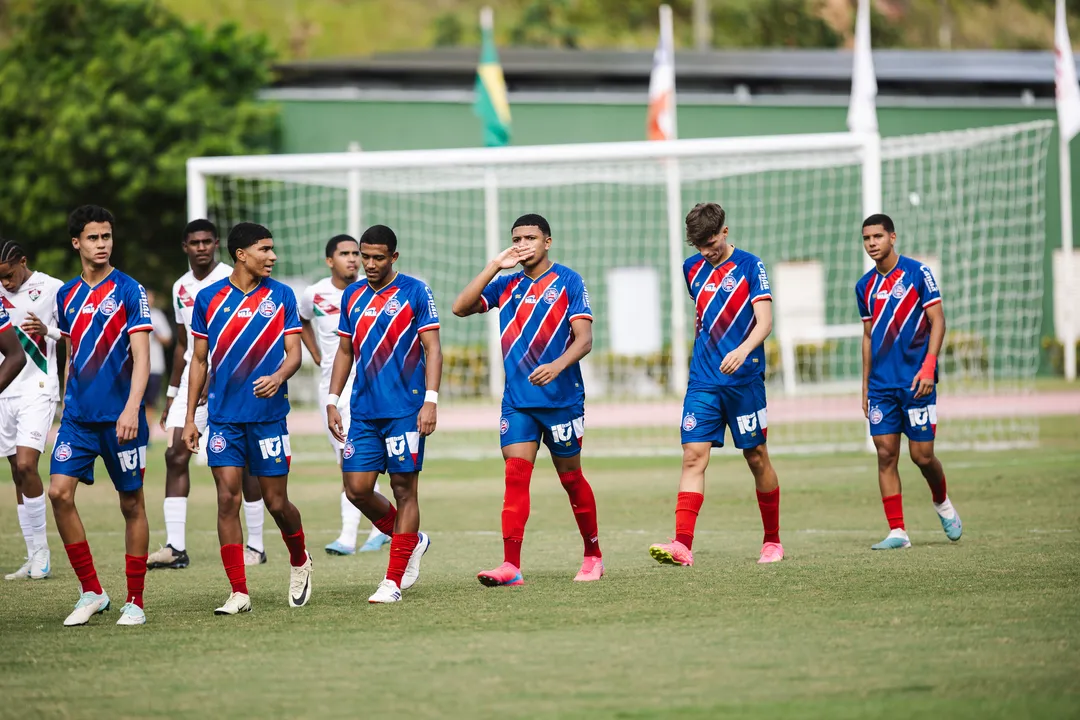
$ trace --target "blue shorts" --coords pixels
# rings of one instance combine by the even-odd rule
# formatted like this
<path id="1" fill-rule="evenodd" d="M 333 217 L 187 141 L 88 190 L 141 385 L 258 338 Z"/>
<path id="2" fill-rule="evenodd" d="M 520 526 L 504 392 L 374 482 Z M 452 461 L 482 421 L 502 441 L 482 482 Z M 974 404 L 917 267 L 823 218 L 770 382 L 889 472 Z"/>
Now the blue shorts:
<path id="1" fill-rule="evenodd" d="M 422 471 L 425 443 L 425 438 L 418 433 L 418 417 L 414 414 L 401 418 L 363 420 L 351 419 L 347 439 L 342 449 L 342 472 L 372 472 L 409 473 Z"/>
<path id="2" fill-rule="evenodd" d="M 709 442 L 715 447 L 723 447 L 725 439 L 725 427 L 730 427 L 735 447 L 741 449 L 754 448 L 766 442 L 767 428 L 766 395 L 764 381 L 760 377 L 745 385 L 737 386 L 722 386 L 710 389 L 688 389 L 684 400 L 680 439 L 683 444 L 690 443 Z"/>
<path id="3" fill-rule="evenodd" d="M 904 433 L 911 441 L 926 442 L 935 440 L 937 420 L 936 388 L 928 395 L 915 400 L 914 392 L 907 388 L 880 390 L 871 390 L 868 394 L 870 432 L 872 436 Z"/>
<path id="4" fill-rule="evenodd" d="M 247 467 L 251 475 L 259 477 L 276 477 L 288 474 L 291 462 L 291 448 L 286 419 L 257 423 L 218 423 L 211 420 L 207 426 L 208 439 L 207 446 L 208 464 L 211 468 L 220 467 Z"/>
<path id="5" fill-rule="evenodd" d="M 117 439 L 115 422 L 84 423 L 63 419 L 54 446 L 49 474 L 74 477 L 87 484 L 94 484 L 94 465 L 97 457 L 101 457 L 116 490 L 122 492 L 132 492 L 142 488 L 146 465 L 146 453 L 149 431 L 144 411 L 140 410 L 137 435 L 135 439 L 121 445 Z"/>
<path id="6" fill-rule="evenodd" d="M 500 421 L 501 448 L 512 444 L 532 442 L 538 445 L 541 441 L 546 445 L 553 456 L 566 458 L 575 456 L 580 453 L 584 435 L 584 402 L 562 408 L 541 408 L 523 409 L 510 407 L 504 404 Z"/>

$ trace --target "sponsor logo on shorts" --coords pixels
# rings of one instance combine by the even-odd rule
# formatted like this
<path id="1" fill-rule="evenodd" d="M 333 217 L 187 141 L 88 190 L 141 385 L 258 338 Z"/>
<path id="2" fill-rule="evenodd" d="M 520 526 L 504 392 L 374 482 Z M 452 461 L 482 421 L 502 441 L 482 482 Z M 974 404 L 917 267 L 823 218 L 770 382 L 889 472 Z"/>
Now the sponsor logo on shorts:
<path id="1" fill-rule="evenodd" d="M 870 409 L 869 416 L 869 420 L 871 424 L 876 425 L 881 423 L 884 418 L 883 413 L 879 407 L 875 406 Z"/>
<path id="2" fill-rule="evenodd" d="M 61 442 L 56 445 L 54 452 L 54 457 L 57 461 L 64 462 L 68 460 L 72 457 L 72 448 L 67 442 Z"/>
<path id="3" fill-rule="evenodd" d="M 543 299 L 546 304 L 551 305 L 555 302 L 559 294 L 557 290 L 553 287 L 549 287 L 545 292 L 543 296 Z"/>
<path id="4" fill-rule="evenodd" d="M 106 316 L 111 316 L 117 311 L 118 307 L 116 300 L 111 295 L 102 301 L 98 309 L 99 309 L 100 313 Z"/>
<path id="5" fill-rule="evenodd" d="M 117 455 L 121 469 L 125 472 L 133 472 L 139 468 L 139 449 L 133 449 L 118 452 Z"/>
<path id="6" fill-rule="evenodd" d="M 573 427 L 572 422 L 567 422 L 550 426 L 550 431 L 555 442 L 564 443 L 568 446 L 573 435 Z"/>
<path id="7" fill-rule="evenodd" d="M 346 442 L 343 447 L 343 459 L 349 459 L 353 457 L 355 453 L 355 445 L 351 442 Z"/>
<path id="8" fill-rule="evenodd" d="M 42 438 L 43 437 L 41 433 L 37 431 L 30 431 L 29 435 L 30 435 L 31 439 L 38 440 Z"/>
<path id="9" fill-rule="evenodd" d="M 278 306 L 271 300 L 267 299 L 261 302 L 258 308 L 259 314 L 265 318 L 269 318 L 273 316 Z"/>
<path id="10" fill-rule="evenodd" d="M 401 309 L 401 303 L 396 298 L 392 298 L 385 305 L 384 312 L 387 316 L 394 317 Z"/>
<path id="11" fill-rule="evenodd" d="M 386 438 L 385 443 L 388 457 L 397 457 L 399 461 L 403 462 L 406 448 L 406 439 L 404 435 L 399 435 Z"/>
<path id="12" fill-rule="evenodd" d="M 725 276 L 721 282 L 721 289 L 726 292 L 730 292 L 734 290 L 736 286 L 737 282 L 735 278 L 732 274 L 728 274 L 730 275 Z"/>
<path id="13" fill-rule="evenodd" d="M 500 435 L 505 435 L 508 431 L 510 427 L 509 421 L 503 416 L 500 420 L 500 425 L 499 427 Z"/>
<path id="14" fill-rule="evenodd" d="M 927 407 L 921 408 L 908 408 L 908 415 L 909 423 L 912 427 L 916 427 L 921 430 L 926 430 L 928 426 L 936 426 L 937 422 L 936 405 L 928 405 Z"/>
<path id="15" fill-rule="evenodd" d="M 283 443 L 280 435 L 258 440 L 261 456 L 265 461 L 275 457 L 275 462 L 280 462 L 280 457 L 282 453 Z"/>
<path id="16" fill-rule="evenodd" d="M 227 440 L 220 433 L 215 433 L 209 440 L 208 445 L 209 450 L 215 453 L 221 453 L 227 448 Z"/>
<path id="17" fill-rule="evenodd" d="M 698 423 L 694 414 L 692 413 L 687 413 L 684 417 L 682 423 L 682 429 L 687 432 L 694 430 L 697 426 Z"/>
<path id="18" fill-rule="evenodd" d="M 891 293 L 893 298 L 898 299 L 902 298 L 904 296 L 906 289 L 905 285 L 899 280 L 893 288 Z"/>

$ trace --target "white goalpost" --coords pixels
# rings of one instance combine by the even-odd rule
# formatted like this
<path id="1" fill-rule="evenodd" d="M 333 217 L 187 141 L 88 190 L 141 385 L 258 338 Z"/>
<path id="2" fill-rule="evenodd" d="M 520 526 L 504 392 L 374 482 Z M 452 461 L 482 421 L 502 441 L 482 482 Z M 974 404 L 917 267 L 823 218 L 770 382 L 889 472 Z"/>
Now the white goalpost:
<path id="1" fill-rule="evenodd" d="M 815 451 L 862 447 L 866 430 L 859 403 L 861 326 L 854 302 L 854 284 L 868 266 L 861 242 L 861 219 L 882 210 L 897 221 L 900 252 L 919 258 L 934 268 L 942 287 L 949 328 L 942 359 L 941 440 L 967 446 L 1027 445 L 1037 440 L 1037 424 L 1020 413 L 994 413 L 996 400 L 1014 402 L 1031 389 L 1039 358 L 1047 148 L 1052 122 L 1035 123 L 897 138 L 846 133 L 525 147 L 204 158 L 187 161 L 189 216 L 208 217 L 224 229 L 244 219 L 270 226 L 279 247 L 278 276 L 299 287 L 324 275 L 322 247 L 330 236 L 382 222 L 400 236 L 400 270 L 428 281 L 443 312 L 444 373 L 440 425 L 432 450 L 469 455 L 496 451 L 502 364 L 493 319 L 451 317 L 448 308 L 455 295 L 507 241 L 513 218 L 534 211 L 550 219 L 554 240 L 552 258 L 579 271 L 589 287 L 595 315 L 593 351 L 584 363 L 589 452 L 623 455 L 678 451 L 678 426 L 695 319 L 681 274 L 681 261 L 694 251 L 684 243 L 682 217 L 697 201 L 718 201 L 727 209 L 733 243 L 762 257 L 771 273 L 777 328 L 767 344 L 771 448 Z"/>

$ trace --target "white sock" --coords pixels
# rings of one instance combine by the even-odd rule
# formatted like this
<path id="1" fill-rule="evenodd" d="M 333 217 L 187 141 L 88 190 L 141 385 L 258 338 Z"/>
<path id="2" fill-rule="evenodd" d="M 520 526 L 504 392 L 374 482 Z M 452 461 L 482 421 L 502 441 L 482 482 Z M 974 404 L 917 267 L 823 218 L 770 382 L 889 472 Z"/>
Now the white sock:
<path id="1" fill-rule="evenodd" d="M 342 528 L 338 540 L 342 544 L 348 547 L 355 548 L 357 540 L 358 531 L 361 520 L 363 516 L 360 510 L 355 507 L 349 500 L 344 490 L 340 497 Z"/>
<path id="2" fill-rule="evenodd" d="M 263 533 L 264 515 L 264 504 L 262 500 L 252 502 L 243 501 L 248 534 L 247 545 L 257 551 L 264 551 Z"/>
<path id="3" fill-rule="evenodd" d="M 186 525 L 186 516 L 188 497 L 167 497 L 164 501 L 164 518 L 167 534 L 167 544 L 172 546 L 176 551 L 184 551 L 186 547 L 185 529 Z"/>
<path id="4" fill-rule="evenodd" d="M 935 509 L 940 516 L 947 519 L 953 519 L 957 514 L 951 503 L 950 499 L 947 497 L 941 504 L 934 503 Z"/>
<path id="5" fill-rule="evenodd" d="M 892 529 L 887 537 L 900 537 L 906 540 L 910 540 L 908 536 L 905 529 L 901 528 L 895 528 L 897 529 Z"/>
<path id="6" fill-rule="evenodd" d="M 34 550 L 34 544 L 33 533 L 30 525 L 29 516 L 25 504 L 19 504 L 17 508 L 18 519 L 27 549 L 27 558 L 32 557 Z"/>
<path id="7" fill-rule="evenodd" d="M 36 498 L 24 497 L 24 503 L 21 507 L 25 509 L 29 526 L 32 534 L 32 541 L 35 548 L 47 548 L 46 523 L 46 499 L 44 493 Z"/>

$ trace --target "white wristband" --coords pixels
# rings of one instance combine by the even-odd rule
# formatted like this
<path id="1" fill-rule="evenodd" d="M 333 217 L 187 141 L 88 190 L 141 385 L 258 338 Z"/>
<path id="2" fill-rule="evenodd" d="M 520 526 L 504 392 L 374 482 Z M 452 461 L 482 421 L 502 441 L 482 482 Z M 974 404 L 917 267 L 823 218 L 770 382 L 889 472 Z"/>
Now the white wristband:
<path id="1" fill-rule="evenodd" d="M 179 387 L 170 385 L 167 390 L 167 398 L 176 398 L 179 392 Z"/>
<path id="2" fill-rule="evenodd" d="M 47 332 L 46 334 L 48 338 L 58 343 L 62 338 L 62 334 L 58 327 L 47 327 Z"/>
<path id="3" fill-rule="evenodd" d="M 327 405 L 332 405 L 337 407 L 340 399 L 340 396 L 336 394 L 330 394 L 327 398 Z"/>
<path id="4" fill-rule="evenodd" d="M 429 402 L 437 405 L 438 401 L 438 392 L 433 390 L 427 390 L 425 394 L 425 398 L 424 402 L 427 403 Z"/>

